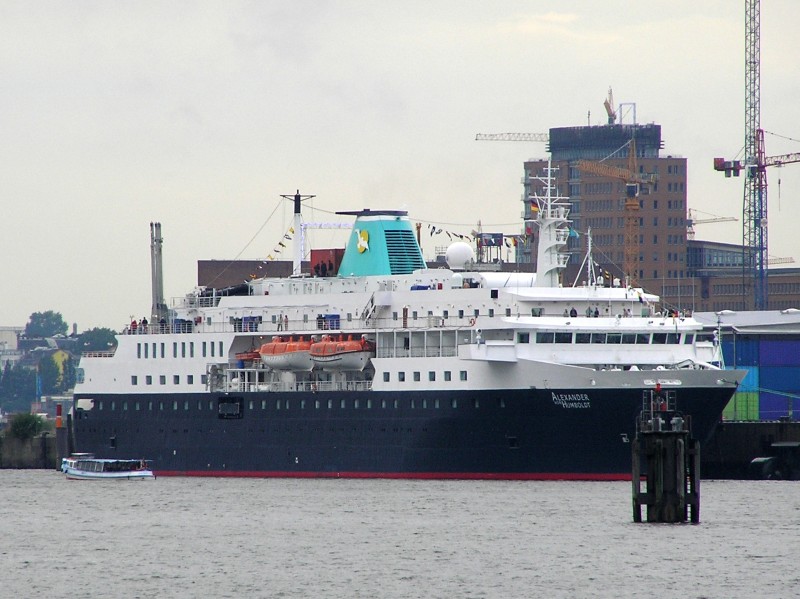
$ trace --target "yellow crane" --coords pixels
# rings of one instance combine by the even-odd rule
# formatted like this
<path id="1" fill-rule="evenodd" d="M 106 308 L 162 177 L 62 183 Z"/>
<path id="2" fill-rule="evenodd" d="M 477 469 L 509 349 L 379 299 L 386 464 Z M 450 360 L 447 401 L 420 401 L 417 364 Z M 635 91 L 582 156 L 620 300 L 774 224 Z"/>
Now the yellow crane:
<path id="1" fill-rule="evenodd" d="M 595 174 L 602 177 L 623 180 L 626 185 L 626 191 L 624 207 L 625 215 L 624 258 L 624 272 L 628 285 L 632 285 L 637 278 L 637 267 L 639 255 L 639 192 L 642 185 L 650 186 L 655 184 L 657 180 L 657 174 L 638 173 L 635 138 L 634 136 L 629 143 L 628 160 L 628 169 L 606 164 L 602 162 L 583 160 L 579 160 L 575 163 L 581 171 Z"/>

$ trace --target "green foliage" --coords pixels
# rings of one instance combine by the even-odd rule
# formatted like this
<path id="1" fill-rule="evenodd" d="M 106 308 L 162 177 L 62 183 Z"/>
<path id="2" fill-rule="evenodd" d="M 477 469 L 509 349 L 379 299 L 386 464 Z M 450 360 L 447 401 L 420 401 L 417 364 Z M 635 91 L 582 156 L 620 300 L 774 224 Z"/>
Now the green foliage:
<path id="1" fill-rule="evenodd" d="M 36 415 L 24 413 L 20 413 L 12 416 L 10 420 L 9 431 L 10 435 L 15 438 L 24 441 L 33 438 L 43 430 L 44 424 L 42 418 Z"/>
<path id="2" fill-rule="evenodd" d="M 62 384 L 62 393 L 73 389 L 76 383 L 76 365 L 71 356 L 63 363 Z"/>
<path id="3" fill-rule="evenodd" d="M 31 402 L 36 400 L 36 372 L 23 367 L 18 363 L 12 367 L 11 363 L 7 362 L 0 380 L 0 406 L 6 412 L 29 412 Z"/>
<path id="4" fill-rule="evenodd" d="M 60 368 L 56 363 L 52 356 L 44 356 L 39 363 L 39 373 L 41 385 L 41 390 L 44 395 L 49 395 L 58 393 L 62 390 L 61 383 L 62 378 Z"/>
<path id="5" fill-rule="evenodd" d="M 58 334 L 66 334 L 68 327 L 60 313 L 51 310 L 44 312 L 36 312 L 31 314 L 29 322 L 26 324 L 25 333 L 26 337 L 30 338 L 45 337 L 52 337 Z"/>
<path id="6" fill-rule="evenodd" d="M 78 351 L 82 352 L 89 351 L 111 351 L 116 345 L 115 332 L 107 328 L 95 328 L 85 331 L 79 335 L 78 344 Z"/>

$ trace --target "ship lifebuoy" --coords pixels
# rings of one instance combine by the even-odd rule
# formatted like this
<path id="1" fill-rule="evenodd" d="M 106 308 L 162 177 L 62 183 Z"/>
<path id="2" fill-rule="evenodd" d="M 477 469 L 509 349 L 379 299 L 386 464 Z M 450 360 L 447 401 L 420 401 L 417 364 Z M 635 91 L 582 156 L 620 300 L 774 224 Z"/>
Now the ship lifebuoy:
<path id="1" fill-rule="evenodd" d="M 470 318 L 469 322 L 469 326 L 474 326 L 476 322 L 476 319 L 474 318 Z"/>

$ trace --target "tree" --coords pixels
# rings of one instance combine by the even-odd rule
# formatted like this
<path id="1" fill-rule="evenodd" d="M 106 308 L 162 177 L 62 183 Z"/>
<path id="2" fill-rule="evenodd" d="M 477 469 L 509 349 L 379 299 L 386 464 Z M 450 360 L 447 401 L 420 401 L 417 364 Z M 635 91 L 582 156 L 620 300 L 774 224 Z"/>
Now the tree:
<path id="1" fill-rule="evenodd" d="M 6 412 L 29 412 L 31 402 L 36 400 L 36 372 L 17 363 L 12 367 L 9 361 L 4 368 L 3 376 L 0 382 L 0 406 Z"/>
<path id="2" fill-rule="evenodd" d="M 78 350 L 82 352 L 87 351 L 111 351 L 116 345 L 115 331 L 107 328 L 95 328 L 85 331 L 79 335 L 78 346 Z"/>
<path id="3" fill-rule="evenodd" d="M 62 383 L 62 392 L 67 392 L 73 389 L 76 383 L 76 367 L 73 359 L 70 355 L 63 364 Z"/>
<path id="4" fill-rule="evenodd" d="M 41 383 L 42 394 L 49 395 L 55 394 L 61 391 L 61 371 L 58 365 L 51 355 L 41 357 L 39 364 L 39 375 Z"/>
<path id="5" fill-rule="evenodd" d="M 35 312 L 31 314 L 29 322 L 26 324 L 25 333 L 26 337 L 30 338 L 45 337 L 52 337 L 58 334 L 65 335 L 68 329 L 68 325 L 64 321 L 60 313 L 51 310 L 44 312 Z"/>
<path id="6" fill-rule="evenodd" d="M 43 430 L 44 424 L 42 418 L 36 415 L 27 413 L 20 413 L 12 416 L 10 422 L 9 431 L 12 437 L 24 441 L 33 438 Z"/>

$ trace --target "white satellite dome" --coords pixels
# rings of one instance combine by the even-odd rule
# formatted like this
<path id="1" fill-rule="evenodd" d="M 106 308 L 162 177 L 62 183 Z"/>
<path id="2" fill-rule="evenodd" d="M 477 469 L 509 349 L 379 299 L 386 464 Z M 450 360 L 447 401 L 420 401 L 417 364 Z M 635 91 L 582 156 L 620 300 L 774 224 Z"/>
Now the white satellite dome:
<path id="1" fill-rule="evenodd" d="M 468 243 L 462 241 L 458 241 L 453 243 L 447 248 L 445 256 L 448 267 L 452 269 L 463 270 L 471 263 L 474 262 L 474 253 L 471 247 Z"/>

